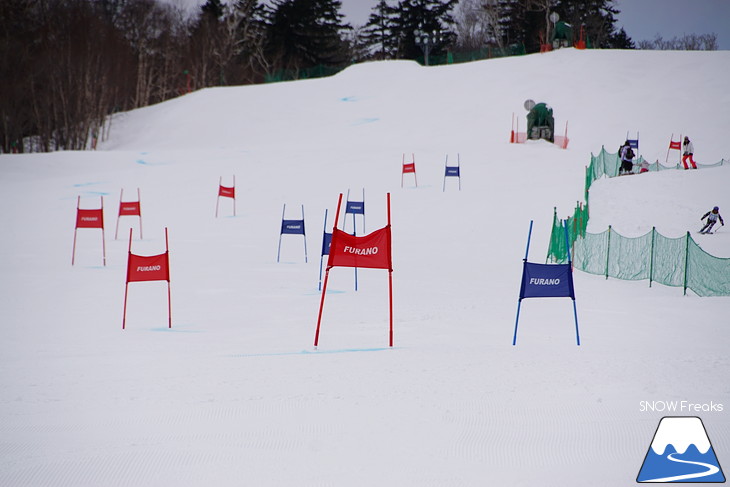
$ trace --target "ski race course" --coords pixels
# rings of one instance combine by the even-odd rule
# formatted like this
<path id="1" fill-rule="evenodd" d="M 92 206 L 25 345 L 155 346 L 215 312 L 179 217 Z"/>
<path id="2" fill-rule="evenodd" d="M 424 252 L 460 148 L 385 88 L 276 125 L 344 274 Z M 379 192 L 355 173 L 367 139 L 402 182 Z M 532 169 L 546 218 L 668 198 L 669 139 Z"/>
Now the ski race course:
<path id="1" fill-rule="evenodd" d="M 574 272 L 581 345 L 577 346 L 570 298 L 524 300 L 517 345 L 511 345 L 530 220 L 534 221 L 528 261 L 545 263 L 554 209 L 565 218 L 583 198 L 586 166 L 602 146 L 615 153 L 628 134 L 640 133 L 640 156 L 664 164 L 671 136 L 690 135 L 700 165 L 729 158 L 730 51 L 562 51 L 438 67 L 398 61 L 359 64 L 329 78 L 262 85 L 204 89 L 167 102 L 114 116 L 109 137 L 94 151 L 0 156 L 0 333 L 0 485 L 15 486 L 473 486 L 633 486 L 662 416 L 700 416 L 720 464 L 730 464 L 730 359 L 730 297 L 701 298 L 683 289 Z M 589 232 L 600 233 L 610 225 L 625 236 L 643 235 L 654 227 L 666 237 L 683 237 L 687 233 L 709 254 L 730 259 L 730 225 L 700 236 L 701 216 L 715 205 L 730 220 L 730 165 L 691 171 L 668 171 L 597 180 L 591 188 Z M 317 348 L 313 346 L 320 300 L 320 261 L 323 231 L 331 232 L 340 192 L 365 202 L 365 216 L 341 213 L 338 228 L 364 235 L 387 225 L 387 193 L 391 197 L 394 347 L 388 344 L 388 271 L 359 269 L 345 268 L 331 269 Z M 552 106 L 558 135 L 568 122 L 569 146 L 564 150 L 545 141 L 509 144 L 512 114 L 524 123 L 527 98 Z M 122 330 L 130 227 L 134 255 L 161 255 L 169 244 L 169 292 L 165 281 L 130 282 Z M 103 198 L 104 230 L 75 227 L 77 208 L 98 209 Z M 125 201 L 136 200 L 139 187 L 143 239 L 136 215 L 117 218 L 121 190 Z M 282 220 L 304 220 L 306 234 L 281 234 Z M 461 179 L 443 177 L 447 155 L 449 164 L 459 161 Z M 414 159 L 416 174 L 402 174 L 402 162 Z M 235 200 L 219 196 L 220 187 L 234 187 Z M 139 272 L 160 270 L 145 260 Z M 679 161 L 675 150 L 666 166 Z"/>

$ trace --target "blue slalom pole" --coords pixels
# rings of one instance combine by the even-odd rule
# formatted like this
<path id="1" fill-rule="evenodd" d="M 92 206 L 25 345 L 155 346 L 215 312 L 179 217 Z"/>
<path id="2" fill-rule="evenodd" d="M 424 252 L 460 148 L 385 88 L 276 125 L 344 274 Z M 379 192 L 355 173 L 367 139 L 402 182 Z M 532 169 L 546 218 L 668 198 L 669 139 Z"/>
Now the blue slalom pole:
<path id="1" fill-rule="evenodd" d="M 522 297 L 520 296 L 518 303 L 514 332 L 512 346 L 516 345 L 516 342 L 518 326 L 519 317 L 521 305 Z M 525 256 L 523 260 L 523 277 L 524 275 L 524 266 L 526 263 L 528 258 L 532 227 L 533 227 L 533 220 L 531 220 L 530 223 L 526 248 Z"/>
<path id="2" fill-rule="evenodd" d="M 566 243 L 566 247 L 568 258 L 568 263 L 571 267 L 571 282 L 572 280 L 572 261 L 570 251 L 570 245 L 569 241 L 567 221 L 564 219 L 564 227 Z M 577 345 L 580 346 L 580 340 L 578 322 L 576 302 L 574 297 L 572 297 L 574 314 L 575 325 L 576 331 L 576 337 Z"/>
<path id="3" fill-rule="evenodd" d="M 355 291 L 359 290 L 358 289 L 358 270 L 356 266 L 354 269 L 354 281 Z M 353 235 L 355 236 L 357 235 L 356 230 L 356 218 L 354 212 L 353 215 Z M 349 194 L 349 189 L 348 191 L 348 196 Z"/>
<path id="4" fill-rule="evenodd" d="M 280 252 L 282 236 L 282 233 L 280 232 L 279 242 L 278 246 L 277 255 L 277 262 L 281 261 L 280 260 Z M 282 214 L 282 222 L 283 222 L 285 214 L 285 210 L 286 204 L 284 204 Z"/>
<path id="5" fill-rule="evenodd" d="M 308 261 L 307 251 L 306 238 L 306 232 L 304 224 L 305 217 L 304 214 L 304 208 L 303 203 L 301 207 L 302 209 L 302 221 L 303 233 L 304 245 L 305 263 L 309 262 Z"/>
<path id="6" fill-rule="evenodd" d="M 322 291 L 321 290 L 322 280 L 322 275 L 323 255 L 325 255 L 321 252 L 320 260 L 319 277 L 319 281 L 318 290 Z M 328 210 L 326 208 L 325 210 L 323 234 L 323 243 L 326 236 L 326 227 Z"/>

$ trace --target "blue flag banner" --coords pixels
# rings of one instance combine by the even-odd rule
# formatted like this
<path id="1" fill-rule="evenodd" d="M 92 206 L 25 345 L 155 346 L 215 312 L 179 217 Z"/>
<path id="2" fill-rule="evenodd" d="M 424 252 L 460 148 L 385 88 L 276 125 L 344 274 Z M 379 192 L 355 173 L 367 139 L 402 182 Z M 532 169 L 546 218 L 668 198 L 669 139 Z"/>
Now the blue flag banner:
<path id="1" fill-rule="evenodd" d="M 524 261 L 523 274 L 519 299 L 539 297 L 569 297 L 575 300 L 571 264 L 543 264 L 531 263 Z"/>
<path id="2" fill-rule="evenodd" d="M 445 176 L 460 177 L 460 170 L 459 166 L 446 166 L 445 172 Z"/>
<path id="3" fill-rule="evenodd" d="M 305 235 L 305 231 L 304 220 L 282 220 L 281 234 L 298 234 Z"/>
<path id="4" fill-rule="evenodd" d="M 332 233 L 327 233 L 326 231 L 323 235 L 323 240 L 321 254 L 322 256 L 327 255 L 329 255 L 332 238 Z"/>
<path id="5" fill-rule="evenodd" d="M 527 243 L 523 265 L 523 272 L 519 297 L 512 345 L 516 345 L 518 327 L 521 305 L 523 298 L 548 297 L 568 297 L 572 298 L 575 322 L 576 344 L 580 347 L 580 339 L 575 295 L 572 274 L 572 262 L 570 256 L 570 246 L 568 240 L 567 224 L 564 225 L 566 242 L 566 246 L 568 250 L 568 264 L 540 264 L 528 262 L 528 257 L 533 221 L 530 221 Z"/>
<path id="6" fill-rule="evenodd" d="M 363 216 L 365 212 L 364 207 L 364 201 L 359 202 L 353 201 L 347 201 L 346 206 L 346 214 L 363 214 Z"/>

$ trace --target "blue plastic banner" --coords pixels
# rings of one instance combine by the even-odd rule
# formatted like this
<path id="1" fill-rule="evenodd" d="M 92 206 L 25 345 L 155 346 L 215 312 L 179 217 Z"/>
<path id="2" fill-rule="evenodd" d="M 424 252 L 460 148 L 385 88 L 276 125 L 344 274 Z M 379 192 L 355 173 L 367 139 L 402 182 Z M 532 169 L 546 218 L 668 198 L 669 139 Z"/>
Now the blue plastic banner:
<path id="1" fill-rule="evenodd" d="M 530 263 L 525 261 L 524 264 L 522 282 L 520 292 L 520 299 L 538 297 L 568 297 L 575 298 L 572 276 L 571 264 L 544 264 Z"/>
<path id="2" fill-rule="evenodd" d="M 358 202 L 348 201 L 346 205 L 346 214 L 363 214 L 364 216 L 364 202 Z"/>
<path id="3" fill-rule="evenodd" d="M 281 234 L 298 234 L 305 235 L 304 220 L 282 220 Z"/>
<path id="4" fill-rule="evenodd" d="M 322 256 L 327 255 L 329 255 L 332 238 L 332 233 L 327 233 L 326 231 L 323 235 L 323 241 L 321 253 Z"/>
<path id="5" fill-rule="evenodd" d="M 451 176 L 460 177 L 460 170 L 459 166 L 451 166 L 453 167 L 446 166 L 445 172 L 445 176 Z"/>

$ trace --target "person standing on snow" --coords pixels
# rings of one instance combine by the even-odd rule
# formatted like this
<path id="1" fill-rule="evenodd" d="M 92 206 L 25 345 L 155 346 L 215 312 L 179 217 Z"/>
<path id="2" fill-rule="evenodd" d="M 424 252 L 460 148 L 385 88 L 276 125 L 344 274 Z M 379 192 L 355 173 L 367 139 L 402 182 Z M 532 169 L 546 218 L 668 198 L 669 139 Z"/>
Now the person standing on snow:
<path id="1" fill-rule="evenodd" d="M 619 175 L 624 174 L 631 174 L 633 170 L 633 159 L 635 155 L 632 149 L 628 140 L 626 140 L 625 144 L 620 148 L 619 152 L 619 156 L 621 160 L 621 165 L 619 171 Z"/>
<path id="2" fill-rule="evenodd" d="M 694 150 L 693 145 L 689 138 L 685 135 L 683 144 L 684 148 L 683 151 L 682 162 L 685 170 L 689 169 L 687 162 L 688 159 L 691 164 L 693 169 L 697 169 L 696 163 L 693 159 L 693 154 Z"/>
<path id="3" fill-rule="evenodd" d="M 707 218 L 707 221 L 703 227 L 699 232 L 705 234 L 707 233 L 711 233 L 711 230 L 718 220 L 718 218 L 720 222 L 724 227 L 724 222 L 719 212 L 719 207 L 715 206 L 712 210 L 707 212 L 706 214 L 701 217 L 701 221 Z"/>

